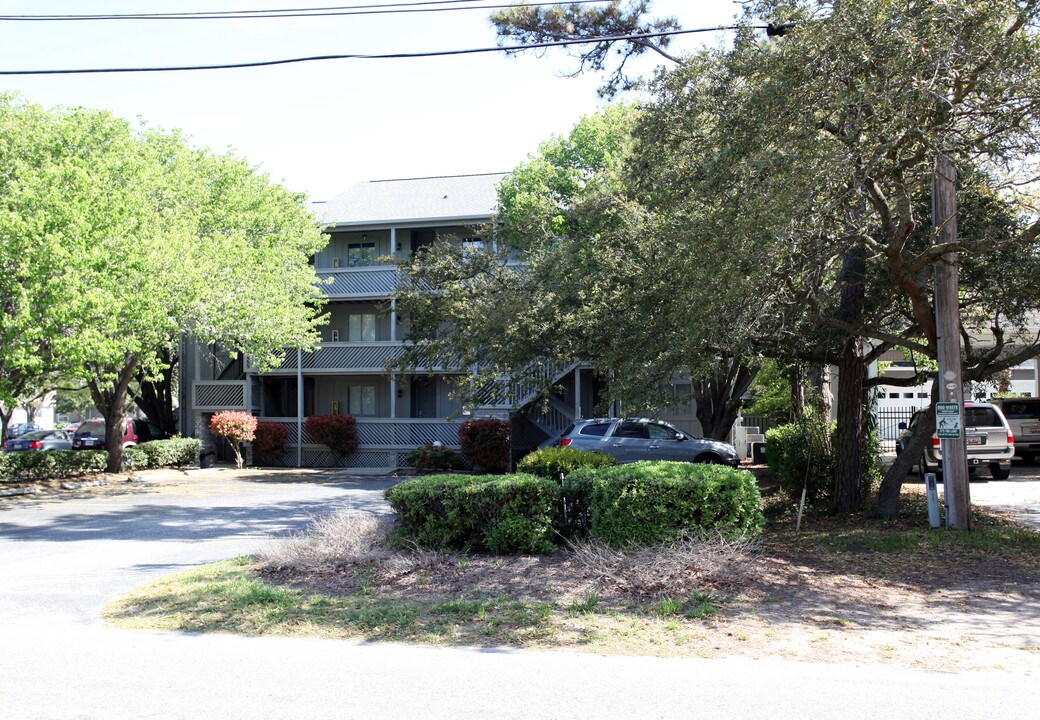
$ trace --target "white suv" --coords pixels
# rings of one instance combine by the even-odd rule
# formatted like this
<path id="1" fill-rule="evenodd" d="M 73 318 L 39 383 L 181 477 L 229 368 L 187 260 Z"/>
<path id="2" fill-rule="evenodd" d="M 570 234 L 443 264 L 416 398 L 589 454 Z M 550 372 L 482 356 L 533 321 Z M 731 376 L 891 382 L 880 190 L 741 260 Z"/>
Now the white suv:
<path id="1" fill-rule="evenodd" d="M 979 465 L 987 465 L 993 479 L 1008 479 L 1011 468 L 1011 460 L 1015 453 L 1015 436 L 1000 409 L 993 403 L 964 403 L 964 432 L 969 470 L 973 472 Z M 930 472 L 941 473 L 942 461 L 939 438 L 934 434 L 918 465 L 922 475 Z M 901 454 L 908 443 L 914 427 L 924 413 L 932 411 L 926 408 L 914 413 L 908 428 L 900 424 L 902 431 L 897 440 L 897 454 Z"/>

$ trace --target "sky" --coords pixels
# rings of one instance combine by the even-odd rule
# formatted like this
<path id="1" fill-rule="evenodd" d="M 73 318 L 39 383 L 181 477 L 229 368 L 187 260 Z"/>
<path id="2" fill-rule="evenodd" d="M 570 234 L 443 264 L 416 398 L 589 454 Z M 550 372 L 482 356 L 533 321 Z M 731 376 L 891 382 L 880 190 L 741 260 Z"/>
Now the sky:
<path id="1" fill-rule="evenodd" d="M 498 53 L 436 58 L 381 60 L 338 60 L 262 68 L 192 72 L 0 77 L 0 92 L 14 92 L 44 106 L 86 106 L 163 128 L 184 130 L 195 144 L 220 151 L 230 148 L 291 189 L 307 193 L 311 200 L 324 200 L 365 180 L 508 171 L 554 134 L 566 133 L 579 118 L 604 104 L 596 95 L 600 76 L 564 77 L 577 63 L 558 48 L 540 58 L 531 52 L 514 58 Z M 40 22 L 0 20 L 0 70 L 130 67 L 241 62 L 330 54 L 418 52 L 494 46 L 497 40 L 484 10 L 292 19 L 243 20 Z M 143 13 L 343 6 L 415 0 L 0 0 L 0 15 Z M 654 14 L 677 16 L 685 29 L 730 24 L 741 6 L 731 0 L 656 0 Z M 731 33 L 710 33 L 677 39 L 672 47 L 686 50 L 726 42 Z M 663 60 L 656 56 L 641 68 L 648 73 Z M 473 5 L 494 5 L 496 0 L 473 0 Z"/>

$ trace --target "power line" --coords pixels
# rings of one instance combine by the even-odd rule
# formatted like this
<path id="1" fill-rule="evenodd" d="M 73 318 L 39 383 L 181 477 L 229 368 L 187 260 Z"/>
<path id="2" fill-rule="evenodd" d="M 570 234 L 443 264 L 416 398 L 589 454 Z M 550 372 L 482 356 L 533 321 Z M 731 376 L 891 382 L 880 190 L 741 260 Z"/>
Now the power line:
<path id="1" fill-rule="evenodd" d="M 406 53 L 368 54 L 343 54 L 302 57 L 274 60 L 223 64 L 147 67 L 67 69 L 43 70 L 0 70 L 1 76 L 139 73 L 236 69 L 272 66 L 321 61 L 353 59 L 371 60 L 408 59 L 502 52 L 519 52 L 527 50 L 585 44 L 631 40 L 700 33 L 735 30 L 747 27 L 753 29 L 766 29 L 767 26 L 747 26 L 735 25 L 704 28 L 666 31 L 609 36 L 528 44 L 517 46 L 500 46 L 453 50 Z"/>
<path id="2" fill-rule="evenodd" d="M 538 7 L 559 5 L 559 2 L 530 2 L 481 5 L 473 5 L 477 0 L 429 0 L 425 2 L 409 2 L 306 8 L 291 8 L 271 10 L 207 11 L 158 13 L 73 15 L 0 15 L 0 21 L 27 22 L 122 21 L 156 21 L 277 19 L 392 14 L 407 14 L 498 9 L 512 7 Z M 571 0 L 569 4 L 579 5 L 601 3 L 606 0 Z M 454 7 L 425 7 L 449 5 Z M 464 7 L 456 6 L 469 3 Z"/>

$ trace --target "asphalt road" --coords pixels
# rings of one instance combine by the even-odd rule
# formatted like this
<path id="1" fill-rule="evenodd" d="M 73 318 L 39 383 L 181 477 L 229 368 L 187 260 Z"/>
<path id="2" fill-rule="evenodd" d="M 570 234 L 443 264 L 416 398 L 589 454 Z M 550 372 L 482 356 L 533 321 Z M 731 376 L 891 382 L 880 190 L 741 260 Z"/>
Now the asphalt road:
<path id="1" fill-rule="evenodd" d="M 129 588 L 181 568 L 253 550 L 271 536 L 303 525 L 310 516 L 343 507 L 385 512 L 380 492 L 391 482 L 384 479 L 351 480 L 325 475 L 307 476 L 319 483 L 286 481 L 292 474 L 250 481 L 228 480 L 217 471 L 204 471 L 170 492 L 51 502 L 25 502 L 0 504 L 0 717 L 4 720 L 162 718 L 570 718 L 828 718 L 937 718 L 955 714 L 969 717 L 1034 718 L 1040 705 L 1040 682 L 1004 674 L 949 675 L 886 667 L 843 667 L 769 661 L 601 657 L 574 653 L 447 649 L 336 641 L 128 631 L 102 627 L 97 612 L 110 599 Z"/>

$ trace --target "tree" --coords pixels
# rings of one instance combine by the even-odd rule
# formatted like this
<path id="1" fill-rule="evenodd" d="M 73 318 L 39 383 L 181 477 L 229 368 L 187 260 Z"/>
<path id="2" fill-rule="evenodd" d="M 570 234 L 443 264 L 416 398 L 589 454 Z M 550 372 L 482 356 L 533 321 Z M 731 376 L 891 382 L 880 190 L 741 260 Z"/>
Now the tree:
<path id="1" fill-rule="evenodd" d="M 23 377 L 40 377 L 50 368 L 86 382 L 96 407 L 105 416 L 110 472 L 120 469 L 122 457 L 119 426 L 134 376 L 155 377 L 167 365 L 162 354 L 181 332 L 204 343 L 219 342 L 237 352 L 247 352 L 257 367 L 271 366 L 285 347 L 312 347 L 317 341 L 321 296 L 308 258 L 326 242 L 300 196 L 286 191 L 231 154 L 219 156 L 191 148 L 179 134 L 134 127 L 105 113 L 79 109 L 49 111 L 7 98 L 0 105 L 3 128 L 15 141 L 3 147 L 3 191 L 10 204 L 2 219 L 5 263 L 20 263 L 26 286 L 15 295 L 13 331 L 20 331 L 19 342 L 0 350 L 0 381 L 12 386 Z M 18 253 L 32 247 L 31 262 Z"/>
<path id="2" fill-rule="evenodd" d="M 553 377 L 545 368 L 565 367 L 587 360 L 606 381 L 610 396 L 630 407 L 655 408 L 669 404 L 668 383 L 677 373 L 693 377 L 699 415 L 705 435 L 726 438 L 757 366 L 727 354 L 729 331 L 716 318 L 688 306 L 674 279 L 689 270 L 676 254 L 672 234 L 654 226 L 656 220 L 628 196 L 620 172 L 629 154 L 637 111 L 629 105 L 617 105 L 581 120 L 568 136 L 551 139 L 500 184 L 500 227 L 490 229 L 498 243 L 477 254 L 447 245 L 407 262 L 397 299 L 402 310 L 409 313 L 412 344 L 401 365 L 450 365 L 476 368 L 462 379 L 468 404 L 478 404 L 504 375 L 514 383 L 544 387 Z M 711 344 L 690 329 L 692 325 L 713 329 Z M 513 262 L 517 250 L 523 254 L 523 265 Z"/>
<path id="3" fill-rule="evenodd" d="M 236 460 L 236 468 L 242 470 L 244 463 L 242 452 L 242 443 L 253 441 L 257 426 L 257 418 L 249 413 L 242 411 L 222 411 L 213 415 L 209 424 L 209 430 L 213 435 L 226 439 L 232 447 Z"/>
<path id="4" fill-rule="evenodd" d="M 678 59 L 667 51 L 671 36 L 658 34 L 680 29 L 677 18 L 643 19 L 650 7 L 649 0 L 633 0 L 624 10 L 618 0 L 611 0 L 604 7 L 572 4 L 543 7 L 521 6 L 498 10 L 490 16 L 500 41 L 523 45 L 536 45 L 567 40 L 590 40 L 588 44 L 574 46 L 579 65 L 569 76 L 573 77 L 588 71 L 598 72 L 606 70 L 614 59 L 617 63 L 599 92 L 601 96 L 613 96 L 620 91 L 629 90 L 639 85 L 639 79 L 625 74 L 625 66 L 629 60 L 651 51 L 672 62 Z M 635 37 L 629 40 L 609 40 L 604 38 L 648 35 L 644 38 Z"/>

